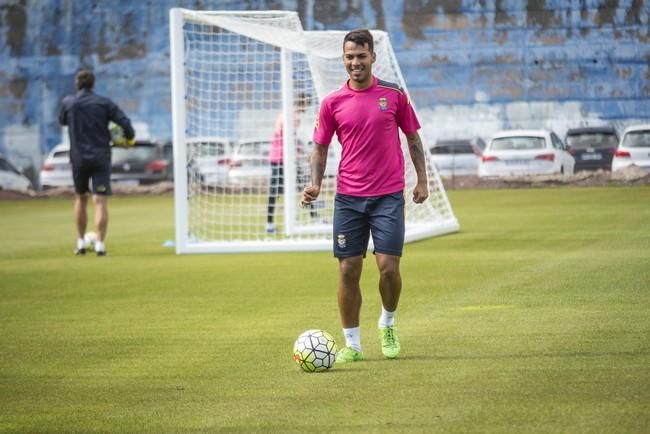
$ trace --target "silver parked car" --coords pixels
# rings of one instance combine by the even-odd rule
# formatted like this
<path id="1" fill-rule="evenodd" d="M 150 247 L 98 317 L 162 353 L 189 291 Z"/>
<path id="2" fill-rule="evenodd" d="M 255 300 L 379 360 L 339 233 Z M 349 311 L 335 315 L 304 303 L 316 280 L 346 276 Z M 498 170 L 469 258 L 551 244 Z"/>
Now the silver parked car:
<path id="1" fill-rule="evenodd" d="M 251 140 L 238 143 L 229 161 L 228 184 L 233 187 L 256 188 L 264 188 L 269 184 L 271 172 L 269 156 L 271 145 L 271 141 L 265 140 Z"/>
<path id="2" fill-rule="evenodd" d="M 617 149 L 616 150 L 612 162 L 612 170 L 620 170 L 629 166 L 634 165 L 644 169 L 650 172 L 650 124 L 644 124 L 627 127 L 624 131 Z"/>
<path id="3" fill-rule="evenodd" d="M 438 170 L 440 176 L 446 177 L 450 176 L 477 175 L 479 161 L 485 144 L 481 138 L 475 139 L 438 140 L 430 149 L 432 159 Z"/>
<path id="4" fill-rule="evenodd" d="M 570 175 L 574 174 L 575 161 L 565 145 L 554 132 L 546 130 L 508 130 L 499 132 L 492 137 L 482 155 L 478 171 L 479 177 L 523 176 L 561 174 Z"/>
<path id="5" fill-rule="evenodd" d="M 225 187 L 228 182 L 228 173 L 230 169 L 230 159 L 232 152 L 232 142 L 226 139 L 212 138 L 193 138 L 188 141 L 188 151 L 190 178 L 197 181 L 206 186 L 213 187 Z"/>

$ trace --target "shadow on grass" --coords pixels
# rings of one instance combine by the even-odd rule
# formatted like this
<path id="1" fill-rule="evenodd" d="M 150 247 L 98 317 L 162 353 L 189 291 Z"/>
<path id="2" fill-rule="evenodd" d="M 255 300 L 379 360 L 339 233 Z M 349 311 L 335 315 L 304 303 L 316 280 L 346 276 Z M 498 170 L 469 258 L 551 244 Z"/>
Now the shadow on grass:
<path id="1" fill-rule="evenodd" d="M 625 357 L 646 356 L 650 355 L 650 350 L 645 349 L 640 351 L 580 352 L 552 352 L 521 354 L 487 354 L 483 355 L 475 354 L 441 355 L 405 355 L 395 359 L 379 358 L 367 358 L 360 362 L 356 362 L 340 364 L 335 364 L 333 368 L 329 370 L 315 373 L 321 375 L 342 375 L 345 373 L 364 371 L 369 371 L 377 369 L 378 365 L 388 363 L 398 365 L 401 363 L 420 362 L 437 362 L 483 360 L 518 360 L 541 359 L 563 359 L 586 358 L 619 357 Z"/>

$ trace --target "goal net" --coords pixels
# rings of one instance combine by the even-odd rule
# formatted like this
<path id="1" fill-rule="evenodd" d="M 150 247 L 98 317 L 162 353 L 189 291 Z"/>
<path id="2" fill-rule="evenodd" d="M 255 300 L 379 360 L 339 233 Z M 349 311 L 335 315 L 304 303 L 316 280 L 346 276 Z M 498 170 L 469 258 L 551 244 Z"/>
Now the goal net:
<path id="1" fill-rule="evenodd" d="M 348 77 L 341 62 L 343 31 L 303 31 L 296 12 L 280 11 L 249 12 L 237 11 L 197 11 L 175 8 L 170 11 L 170 19 L 176 244 L 177 253 L 329 250 L 332 246 L 332 217 L 340 144 L 335 141 L 330 145 L 326 173 L 318 201 L 309 208 L 299 208 L 302 189 L 308 184 L 310 175 L 308 158 L 314 145 L 311 138 L 320 101 L 328 93 L 342 85 Z M 402 136 L 406 165 L 406 242 L 459 230 L 458 225 L 434 165 L 428 164 L 430 197 L 424 204 L 416 205 L 409 199 L 417 178 Z M 373 31 L 377 60 L 373 70 L 376 76 L 406 87 L 387 34 L 381 31 Z"/>

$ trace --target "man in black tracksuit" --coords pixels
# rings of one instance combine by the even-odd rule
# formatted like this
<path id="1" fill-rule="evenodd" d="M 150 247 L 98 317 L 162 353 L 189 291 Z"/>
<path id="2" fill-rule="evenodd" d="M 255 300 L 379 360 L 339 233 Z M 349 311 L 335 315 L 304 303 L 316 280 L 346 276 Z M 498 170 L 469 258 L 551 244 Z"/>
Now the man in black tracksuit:
<path id="1" fill-rule="evenodd" d="M 68 127 L 70 143 L 70 155 L 75 191 L 75 221 L 78 239 L 75 254 L 80 255 L 85 254 L 84 236 L 86 232 L 87 220 L 87 206 L 90 180 L 92 180 L 92 190 L 95 207 L 95 226 L 97 238 L 95 249 L 98 256 L 106 256 L 106 251 L 104 241 L 108 224 L 108 215 L 107 200 L 111 193 L 110 177 L 111 173 L 111 136 L 108 128 L 110 120 L 120 126 L 129 145 L 135 144 L 135 133 L 129 119 L 114 102 L 93 92 L 95 77 L 92 71 L 84 69 L 77 73 L 75 79 L 77 94 L 64 97 L 59 114 L 60 123 Z"/>

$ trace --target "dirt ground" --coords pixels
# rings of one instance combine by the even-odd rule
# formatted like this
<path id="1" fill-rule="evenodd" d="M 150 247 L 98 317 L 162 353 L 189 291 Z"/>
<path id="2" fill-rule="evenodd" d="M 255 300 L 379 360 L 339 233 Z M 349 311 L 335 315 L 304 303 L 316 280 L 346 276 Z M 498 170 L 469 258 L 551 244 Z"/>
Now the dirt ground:
<path id="1" fill-rule="evenodd" d="M 596 186 L 627 185 L 650 184 L 650 173 L 637 166 L 631 166 L 623 170 L 614 172 L 600 170 L 596 171 L 582 171 L 570 176 L 557 175 L 541 176 L 530 176 L 492 179 L 480 178 L 476 176 L 448 177 L 443 179 L 443 183 L 448 190 L 477 189 L 520 188 L 576 186 Z"/>
<path id="2" fill-rule="evenodd" d="M 447 190 L 479 189 L 519 188 L 529 188 L 575 186 L 591 187 L 596 186 L 631 185 L 650 184 L 650 173 L 636 166 L 631 166 L 621 171 L 613 172 L 605 171 L 579 172 L 572 176 L 532 176 L 492 179 L 479 178 L 475 176 L 460 176 L 443 178 L 443 184 Z M 57 188 L 44 191 L 21 192 L 9 190 L 0 190 L 0 199 L 23 199 L 57 197 L 73 197 L 73 191 L 69 188 Z M 117 186 L 113 187 L 114 195 L 172 194 L 174 185 L 170 182 L 162 182 L 151 186 L 121 187 Z"/>

